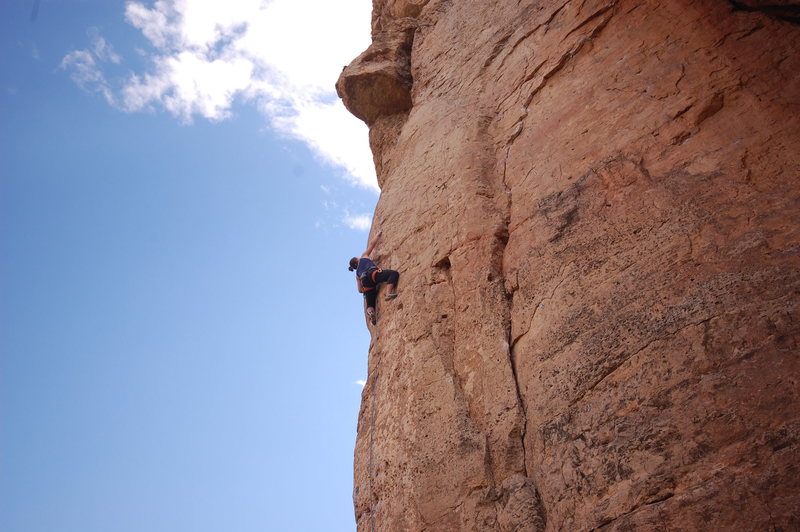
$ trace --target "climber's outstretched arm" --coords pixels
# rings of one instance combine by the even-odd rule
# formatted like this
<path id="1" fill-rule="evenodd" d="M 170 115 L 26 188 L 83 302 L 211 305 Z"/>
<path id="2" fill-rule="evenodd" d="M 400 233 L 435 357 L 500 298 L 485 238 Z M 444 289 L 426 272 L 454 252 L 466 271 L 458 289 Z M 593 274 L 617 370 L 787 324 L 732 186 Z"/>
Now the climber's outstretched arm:
<path id="1" fill-rule="evenodd" d="M 361 257 L 369 257 L 371 254 L 382 234 L 382 230 L 379 230 L 375 235 L 371 242 L 369 243 L 367 248 Z"/>

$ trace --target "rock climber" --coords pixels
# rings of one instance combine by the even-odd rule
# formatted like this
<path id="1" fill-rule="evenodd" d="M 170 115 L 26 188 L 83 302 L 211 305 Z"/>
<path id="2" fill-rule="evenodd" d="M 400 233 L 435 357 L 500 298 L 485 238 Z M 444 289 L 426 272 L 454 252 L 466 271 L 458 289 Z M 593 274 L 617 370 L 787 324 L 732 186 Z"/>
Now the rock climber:
<path id="1" fill-rule="evenodd" d="M 382 231 L 378 231 L 374 238 L 360 258 L 356 257 L 350 258 L 348 271 L 356 271 L 356 279 L 359 293 L 364 295 L 367 307 L 366 312 L 368 318 L 373 325 L 377 322 L 376 304 L 378 285 L 382 283 L 386 283 L 388 292 L 384 298 L 388 301 L 398 296 L 396 290 L 399 279 L 399 271 L 379 268 L 369 257 L 380 238 Z"/>

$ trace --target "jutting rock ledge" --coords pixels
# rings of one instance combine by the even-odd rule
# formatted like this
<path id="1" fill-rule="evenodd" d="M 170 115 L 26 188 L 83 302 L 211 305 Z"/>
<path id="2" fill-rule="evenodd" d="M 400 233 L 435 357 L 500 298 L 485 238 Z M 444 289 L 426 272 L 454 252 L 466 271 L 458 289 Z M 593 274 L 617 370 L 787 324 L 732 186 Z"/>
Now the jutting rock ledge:
<path id="1" fill-rule="evenodd" d="M 373 333 L 356 443 L 354 501 L 358 530 L 800 530 L 800 401 L 798 397 L 800 289 L 800 1 L 726 1 L 374 0 L 373 45 L 343 71 L 336 86 L 348 109 L 370 125 L 370 141 L 382 191 L 372 227 L 383 229 L 380 264 L 402 271 L 399 299 L 381 306 L 381 319 Z"/>

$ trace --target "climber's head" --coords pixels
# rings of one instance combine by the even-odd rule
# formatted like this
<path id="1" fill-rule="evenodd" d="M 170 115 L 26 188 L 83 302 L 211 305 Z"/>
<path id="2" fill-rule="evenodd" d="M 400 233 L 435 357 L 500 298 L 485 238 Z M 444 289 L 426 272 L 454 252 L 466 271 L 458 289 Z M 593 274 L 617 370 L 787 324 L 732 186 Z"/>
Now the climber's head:
<path id="1" fill-rule="evenodd" d="M 351 271 L 355 270 L 358 266 L 359 260 L 357 257 L 354 257 L 350 259 L 349 264 L 349 271 Z"/>

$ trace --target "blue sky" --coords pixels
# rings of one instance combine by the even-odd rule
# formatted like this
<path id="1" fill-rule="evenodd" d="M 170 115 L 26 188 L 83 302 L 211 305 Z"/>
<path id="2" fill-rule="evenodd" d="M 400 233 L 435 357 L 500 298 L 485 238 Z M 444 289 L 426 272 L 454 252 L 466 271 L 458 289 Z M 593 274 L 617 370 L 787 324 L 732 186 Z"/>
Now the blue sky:
<path id="1" fill-rule="evenodd" d="M 191 13 L 169 1 L 132 3 L 104 0 L 41 0 L 34 19 L 35 0 L 0 2 L 0 471 L 0 530 L 11 532 L 337 531 L 355 529 L 351 499 L 353 446 L 369 338 L 347 259 L 365 249 L 366 227 L 377 197 L 362 124 L 345 114 L 332 91 L 337 72 L 367 45 L 370 0 L 339 3 L 342 19 L 308 32 L 298 13 L 316 12 L 317 1 L 285 3 L 234 2 L 225 24 L 207 24 L 220 15 L 193 4 Z M 341 31 L 358 36 L 338 49 L 314 53 L 313 42 L 334 42 Z M 226 77 L 222 86 L 213 86 L 226 61 L 247 75 Z M 250 27 L 276 33 L 251 42 Z"/>

